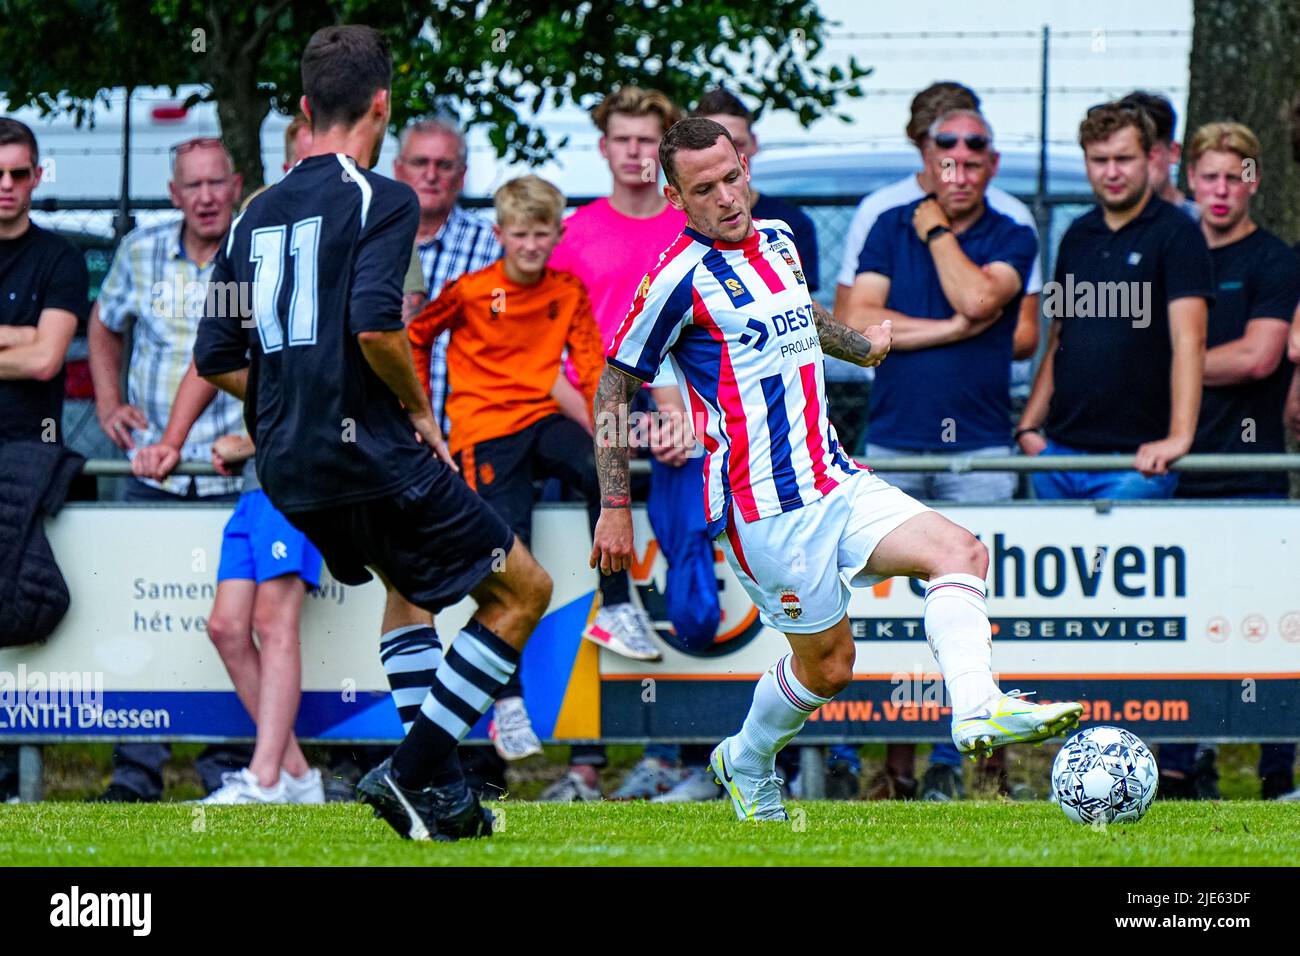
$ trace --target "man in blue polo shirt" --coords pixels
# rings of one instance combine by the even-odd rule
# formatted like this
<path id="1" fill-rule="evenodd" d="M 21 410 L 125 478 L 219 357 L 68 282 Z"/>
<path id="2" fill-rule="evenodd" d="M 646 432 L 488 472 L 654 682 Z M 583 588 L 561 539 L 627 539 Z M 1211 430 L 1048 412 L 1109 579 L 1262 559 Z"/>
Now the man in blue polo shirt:
<path id="1" fill-rule="evenodd" d="M 985 193 L 999 163 L 988 122 L 977 111 L 962 109 L 945 112 L 933 123 L 924 157 L 934 195 L 884 211 L 876 221 L 861 252 L 848 323 L 859 330 L 891 318 L 895 331 L 890 364 L 879 366 L 871 395 L 867 461 L 909 454 L 994 455 L 1011 453 L 1010 369 L 1019 302 L 1036 257 L 1037 244 L 1033 231 L 985 204 Z M 1012 474 L 984 472 L 962 475 L 893 472 L 887 479 L 916 498 L 957 501 L 1010 499 L 1016 482 Z"/>
<path id="2" fill-rule="evenodd" d="M 1054 281 L 1044 286 L 1044 311 L 1052 318 L 1047 351 L 1015 435 L 1025 454 L 1121 453 L 1134 455 L 1134 470 L 1118 472 L 1035 472 L 1032 484 L 1038 498 L 1169 498 L 1179 480 L 1168 467 L 1191 449 L 1201 400 L 1208 304 L 1213 301 L 1212 264 L 1205 240 L 1191 218 L 1153 193 L 1148 162 L 1155 135 L 1150 118 L 1140 110 L 1109 102 L 1091 109 L 1079 129 L 1088 177 L 1100 204 L 1070 225 L 1059 247 Z"/>
<path id="3" fill-rule="evenodd" d="M 979 455 L 1010 454 L 1010 383 L 1013 341 L 1026 282 L 1033 271 L 1038 247 L 1034 231 L 986 204 L 986 192 L 998 165 L 988 122 L 975 110 L 960 108 L 943 111 L 930 126 L 922 152 L 927 181 L 934 184 L 935 194 L 882 211 L 871 228 L 860 253 L 846 321 L 858 329 L 892 318 L 896 332 L 890 362 L 878 367 L 870 401 L 867 461 L 915 453 Z M 1017 483 L 1013 474 L 982 472 L 964 475 L 891 472 L 885 478 L 914 497 L 950 501 L 997 501 L 1011 498 Z M 926 799 L 950 799 L 963 795 L 959 753 L 949 745 L 937 744 L 920 790 Z M 890 745 L 886 773 L 889 795 L 906 797 L 918 792 L 913 774 L 914 747 Z"/>

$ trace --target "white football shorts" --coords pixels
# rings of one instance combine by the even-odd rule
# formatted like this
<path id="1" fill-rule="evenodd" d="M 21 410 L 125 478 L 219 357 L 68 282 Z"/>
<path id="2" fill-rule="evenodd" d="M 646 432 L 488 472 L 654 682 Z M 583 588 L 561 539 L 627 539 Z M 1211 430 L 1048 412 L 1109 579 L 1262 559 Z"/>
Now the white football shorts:
<path id="1" fill-rule="evenodd" d="M 815 633 L 829 629 L 847 614 L 851 585 L 868 586 L 882 579 L 863 570 L 879 542 L 908 519 L 933 510 L 869 472 L 859 472 L 822 498 L 792 511 L 746 523 L 733 508 L 727 528 L 717 539 L 735 574 L 756 605 L 765 624 L 785 633 Z"/>

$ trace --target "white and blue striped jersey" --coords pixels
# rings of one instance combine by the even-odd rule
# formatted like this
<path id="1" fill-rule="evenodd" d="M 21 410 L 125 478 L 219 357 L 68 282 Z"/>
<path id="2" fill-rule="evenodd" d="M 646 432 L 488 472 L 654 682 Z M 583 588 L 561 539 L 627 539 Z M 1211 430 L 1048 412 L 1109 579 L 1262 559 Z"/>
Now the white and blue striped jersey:
<path id="1" fill-rule="evenodd" d="M 789 225 L 779 220 L 755 220 L 753 235 L 739 242 L 716 241 L 688 226 L 643 281 L 632 306 L 610 345 L 608 363 L 646 382 L 654 379 L 664 360 L 672 363 L 705 450 L 704 495 L 710 534 L 715 536 L 725 528 L 733 507 L 746 523 L 790 511 L 820 499 L 859 469 L 842 450 L 827 416 L 821 350 L 808 288 Z"/>

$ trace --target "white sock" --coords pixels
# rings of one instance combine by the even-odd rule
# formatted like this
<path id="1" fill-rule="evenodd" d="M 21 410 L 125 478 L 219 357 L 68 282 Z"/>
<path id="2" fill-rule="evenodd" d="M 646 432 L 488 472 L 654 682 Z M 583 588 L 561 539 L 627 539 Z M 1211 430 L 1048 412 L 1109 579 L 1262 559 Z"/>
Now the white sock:
<path id="1" fill-rule="evenodd" d="M 979 710 L 990 698 L 1001 693 L 992 676 L 992 642 L 985 597 L 985 583 L 977 576 L 966 574 L 947 574 L 932 579 L 926 589 L 924 608 L 924 622 L 927 638 L 943 674 L 952 704 L 954 719 L 960 719 Z"/>
<path id="2" fill-rule="evenodd" d="M 769 774 L 775 768 L 775 756 L 801 729 L 809 715 L 831 699 L 818 696 L 803 686 L 793 674 L 791 655 L 785 655 L 760 678 L 755 689 L 752 705 L 738 734 L 731 739 L 728 755 L 738 769 L 751 774 Z"/>

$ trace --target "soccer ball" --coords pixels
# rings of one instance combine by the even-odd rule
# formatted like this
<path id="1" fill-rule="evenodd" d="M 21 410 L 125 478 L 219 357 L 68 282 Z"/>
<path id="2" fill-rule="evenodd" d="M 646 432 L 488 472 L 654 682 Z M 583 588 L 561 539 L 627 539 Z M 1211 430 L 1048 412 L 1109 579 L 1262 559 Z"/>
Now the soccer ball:
<path id="1" fill-rule="evenodd" d="M 1155 798 L 1158 786 L 1157 764 L 1149 748 L 1132 732 L 1113 726 L 1097 726 L 1082 730 L 1066 741 L 1054 761 L 1051 774 L 1053 792 L 1063 811 L 1072 821 L 1088 824 L 1100 821 L 1105 823 L 1135 821 L 1143 816 Z"/>

